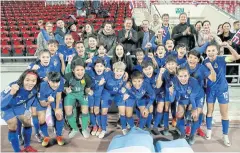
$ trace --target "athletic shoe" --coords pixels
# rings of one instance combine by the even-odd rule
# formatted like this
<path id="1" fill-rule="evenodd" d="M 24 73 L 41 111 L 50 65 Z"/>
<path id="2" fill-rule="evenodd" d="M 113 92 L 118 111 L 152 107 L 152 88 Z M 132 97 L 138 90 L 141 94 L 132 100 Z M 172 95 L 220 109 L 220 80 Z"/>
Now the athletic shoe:
<path id="1" fill-rule="evenodd" d="M 18 135 L 19 143 L 20 145 L 24 145 L 24 141 L 22 135 Z"/>
<path id="2" fill-rule="evenodd" d="M 190 126 L 186 126 L 185 131 L 186 135 L 188 135 L 189 136 L 191 131 L 191 127 Z"/>
<path id="3" fill-rule="evenodd" d="M 177 124 L 176 119 L 177 118 L 173 118 L 172 121 L 172 127 L 176 127 Z"/>
<path id="4" fill-rule="evenodd" d="M 94 126 L 92 131 L 91 134 L 91 135 L 95 136 L 93 135 L 96 135 L 98 128 L 97 126 Z"/>
<path id="5" fill-rule="evenodd" d="M 58 145 L 62 146 L 63 145 L 64 145 L 63 137 L 61 136 L 57 136 L 56 140 L 57 140 Z"/>
<path id="6" fill-rule="evenodd" d="M 230 143 L 228 135 L 223 135 L 223 138 L 224 144 L 228 147 L 232 146 L 231 145 L 231 143 Z"/>
<path id="7" fill-rule="evenodd" d="M 128 129 L 123 129 L 122 131 L 124 136 L 125 135 L 126 135 L 128 131 L 126 130 Z"/>
<path id="8" fill-rule="evenodd" d="M 208 140 L 212 139 L 211 138 L 212 130 L 207 130 L 205 138 Z"/>
<path id="9" fill-rule="evenodd" d="M 160 133 L 158 130 L 158 128 L 152 128 L 152 130 L 151 130 L 154 135 L 159 135 Z"/>
<path id="10" fill-rule="evenodd" d="M 84 130 L 83 129 L 82 134 L 84 138 L 89 138 L 90 136 L 90 134 L 88 130 L 86 129 L 87 130 Z"/>
<path id="11" fill-rule="evenodd" d="M 169 136 L 170 134 L 169 135 L 169 130 L 165 128 L 163 131 L 163 135 L 165 136 Z"/>
<path id="12" fill-rule="evenodd" d="M 22 151 L 21 149 L 21 152 L 39 152 L 31 146 L 29 146 L 25 147 Z"/>
<path id="13" fill-rule="evenodd" d="M 40 144 L 43 140 L 43 138 L 40 133 L 36 134 L 35 133 L 35 137 Z"/>
<path id="14" fill-rule="evenodd" d="M 69 134 L 69 138 L 73 138 L 76 134 L 78 134 L 79 131 L 77 130 L 72 129 L 72 130 Z"/>
<path id="15" fill-rule="evenodd" d="M 189 139 L 188 137 L 187 142 L 191 145 L 193 145 L 195 142 L 195 137 L 193 136 L 189 136 Z"/>
<path id="16" fill-rule="evenodd" d="M 204 131 L 200 128 L 197 129 L 197 134 L 202 137 L 205 137 L 205 135 Z"/>
<path id="17" fill-rule="evenodd" d="M 96 133 L 97 138 L 98 137 L 102 131 L 103 130 L 99 127 Z"/>
<path id="18" fill-rule="evenodd" d="M 43 141 L 42 142 L 42 146 L 45 147 L 49 144 L 50 140 L 50 138 L 48 137 L 44 137 Z"/>
<path id="19" fill-rule="evenodd" d="M 98 138 L 102 139 L 102 137 L 103 139 L 106 133 L 106 131 L 105 130 L 101 130 L 103 131 L 99 134 Z"/>

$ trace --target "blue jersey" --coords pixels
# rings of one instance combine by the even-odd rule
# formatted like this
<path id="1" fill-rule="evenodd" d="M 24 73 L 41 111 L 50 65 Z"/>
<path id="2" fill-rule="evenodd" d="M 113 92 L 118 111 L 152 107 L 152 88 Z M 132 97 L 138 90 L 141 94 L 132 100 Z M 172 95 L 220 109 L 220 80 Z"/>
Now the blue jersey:
<path id="1" fill-rule="evenodd" d="M 158 65 L 159 68 L 160 66 L 160 68 L 165 66 L 166 62 L 166 56 L 162 58 L 160 58 L 156 56 L 155 59 Z"/>
<path id="2" fill-rule="evenodd" d="M 53 65 L 55 73 L 56 72 L 62 73 L 61 72 L 61 62 L 59 57 L 58 54 L 53 55 L 51 58 L 51 62 L 50 60 L 51 65 Z"/>
<path id="3" fill-rule="evenodd" d="M 106 90 L 112 94 L 122 94 L 121 90 L 124 85 L 125 87 L 126 82 L 122 79 L 124 78 L 119 79 L 115 79 L 115 76 L 113 72 L 111 71 L 107 72 L 106 72 L 104 77 L 106 82 L 104 88 Z"/>
<path id="4" fill-rule="evenodd" d="M 166 96 L 165 97 L 165 101 L 168 101 L 166 102 L 170 101 L 169 96 L 169 89 L 174 83 L 174 79 L 175 75 L 174 74 L 170 74 L 167 69 L 162 75 L 162 80 L 163 82 L 162 87 L 166 88 L 165 89 Z"/>
<path id="5" fill-rule="evenodd" d="M 174 50 L 170 51 L 167 51 L 166 53 L 166 57 L 171 56 L 177 56 L 177 52 Z"/>
<path id="6" fill-rule="evenodd" d="M 39 101 L 47 101 L 49 96 L 51 96 L 56 99 L 56 94 L 59 92 L 63 92 L 64 88 L 64 82 L 63 78 L 61 78 L 59 87 L 57 88 L 59 89 L 54 90 L 52 89 L 47 81 L 46 82 L 42 82 L 40 85 L 40 90 L 38 94 L 38 97 Z"/>
<path id="7" fill-rule="evenodd" d="M 29 69 L 32 69 L 34 65 L 38 65 L 39 67 L 40 68 L 36 70 L 41 80 L 42 79 L 46 77 L 48 72 L 55 71 L 56 71 L 54 67 L 54 66 L 50 60 L 50 62 L 48 66 L 42 66 L 41 63 L 32 63 L 29 65 Z"/>
<path id="8" fill-rule="evenodd" d="M 67 62 L 70 55 L 77 54 L 76 50 L 74 49 L 76 48 L 69 48 L 65 45 L 59 45 L 58 53 L 59 53 L 63 54 L 64 58 L 64 61 Z"/>
<path id="9" fill-rule="evenodd" d="M 30 106 L 35 98 L 37 94 L 37 90 L 34 88 L 30 91 L 25 90 L 23 87 L 20 87 L 16 94 L 15 95 L 11 95 L 10 93 L 11 89 L 11 85 L 16 84 L 16 82 L 12 82 L 14 83 L 10 83 L 8 87 L 3 91 L 1 93 L 1 110 L 4 111 L 9 109 L 10 108 L 22 105 L 27 105 L 24 107 Z"/>
<path id="10" fill-rule="evenodd" d="M 94 67 L 94 63 L 96 62 L 98 58 L 102 58 L 104 60 L 105 66 L 106 68 L 110 68 L 111 70 L 111 65 L 110 60 L 111 62 L 110 56 L 109 58 L 106 54 L 104 57 L 100 57 L 95 55 L 92 59 L 92 62 L 88 64 L 88 67 Z"/>
<path id="11" fill-rule="evenodd" d="M 187 62 L 181 65 L 180 66 L 180 67 L 184 67 L 188 69 L 186 70 L 188 70 L 191 77 L 193 77 L 198 80 L 199 83 L 202 88 L 204 87 L 204 83 L 205 79 L 207 79 L 210 74 L 210 70 L 204 65 L 200 64 L 196 64 L 198 65 L 193 69 L 190 69 L 190 67 L 188 63 Z"/>
<path id="12" fill-rule="evenodd" d="M 86 67 L 86 72 L 91 79 L 92 81 L 91 88 L 94 92 L 94 96 L 99 96 L 101 95 L 104 88 L 104 84 L 100 86 L 99 85 L 100 80 L 104 78 L 105 74 L 104 75 L 105 71 L 102 75 L 97 75 L 97 74 L 94 69 L 90 67 Z"/>
<path id="13" fill-rule="evenodd" d="M 133 99 L 140 100 L 144 98 L 147 98 L 148 100 L 148 107 L 152 105 L 155 99 L 155 93 L 152 87 L 149 83 L 149 82 L 144 80 L 141 87 L 139 88 L 141 89 L 136 89 L 134 86 L 130 87 L 132 88 L 127 90 L 127 94 L 131 95 L 130 96 L 129 98 Z"/>
<path id="14" fill-rule="evenodd" d="M 217 81 L 213 82 L 212 81 L 208 79 L 207 84 L 207 90 L 214 90 L 221 89 L 219 90 L 223 89 L 224 90 L 228 88 L 228 83 L 225 76 L 226 76 L 226 65 L 225 56 L 217 56 L 217 58 L 212 62 L 208 59 L 204 60 L 204 64 L 207 64 L 205 63 L 210 62 L 215 71 L 217 76 L 216 75 L 216 80 Z"/>
<path id="15" fill-rule="evenodd" d="M 151 85 L 151 86 L 154 90 L 156 95 L 157 95 L 164 91 L 164 87 L 163 86 L 159 88 L 156 87 L 156 83 L 159 76 L 160 70 L 158 69 L 154 71 L 152 77 L 150 78 L 145 75 L 144 77 L 144 81 L 149 84 Z"/>
<path id="16" fill-rule="evenodd" d="M 196 79 L 192 77 L 190 77 L 188 83 L 186 85 L 182 85 L 179 80 L 178 80 L 176 76 L 174 79 L 174 91 L 175 89 L 173 96 L 175 95 L 179 101 L 186 101 L 183 103 L 188 104 L 192 104 L 192 109 L 196 109 L 199 104 L 197 104 L 198 99 L 202 99 L 204 96 L 204 92 L 202 87 L 201 87 Z"/>

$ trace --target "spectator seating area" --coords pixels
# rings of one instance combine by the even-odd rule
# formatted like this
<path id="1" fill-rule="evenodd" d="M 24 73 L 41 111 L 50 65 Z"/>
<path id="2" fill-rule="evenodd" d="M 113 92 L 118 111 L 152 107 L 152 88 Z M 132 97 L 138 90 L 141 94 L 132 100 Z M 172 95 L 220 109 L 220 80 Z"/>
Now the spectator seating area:
<path id="1" fill-rule="evenodd" d="M 54 25 L 54 32 L 56 28 L 55 22 L 58 18 L 62 18 L 65 22 L 65 26 L 69 20 L 68 18 L 70 14 L 76 15 L 76 9 L 73 4 L 67 5 L 47 5 L 46 7 L 44 1 L 2 1 L 1 4 L 1 56 L 33 56 L 36 50 L 37 46 L 36 38 L 37 38 L 39 32 L 39 28 L 37 24 L 38 19 L 39 20 L 43 18 L 44 22 L 51 21 Z M 101 5 L 101 9 L 107 10 L 111 15 L 107 18 L 95 18 L 77 17 L 77 23 L 78 31 L 81 32 L 82 27 L 87 23 L 93 24 L 95 31 L 99 30 L 105 21 L 109 21 L 114 23 L 114 29 L 118 34 L 118 31 L 122 29 L 125 17 L 132 17 L 132 11 L 129 7 L 129 2 L 102 2 Z"/>

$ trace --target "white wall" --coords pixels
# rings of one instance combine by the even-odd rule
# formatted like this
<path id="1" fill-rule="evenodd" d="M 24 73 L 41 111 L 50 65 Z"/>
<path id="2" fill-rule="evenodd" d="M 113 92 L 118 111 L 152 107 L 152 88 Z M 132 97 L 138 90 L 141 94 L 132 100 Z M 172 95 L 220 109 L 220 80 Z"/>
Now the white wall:
<path id="1" fill-rule="evenodd" d="M 179 14 L 176 14 L 175 9 L 178 8 L 184 8 L 184 10 L 186 13 L 190 12 L 191 24 L 193 24 L 197 21 L 199 20 L 203 21 L 204 20 L 208 20 L 210 21 L 212 25 L 211 27 L 213 31 L 217 31 L 216 30 L 219 24 L 226 22 L 230 22 L 231 24 L 235 21 L 231 19 L 225 14 L 224 14 L 216 9 L 210 5 L 198 5 L 197 7 L 193 5 L 156 5 L 157 8 L 161 15 L 165 13 L 168 13 L 170 16 L 170 24 L 178 24 L 179 22 L 179 18 L 178 20 Z M 155 13 L 155 12 L 156 11 L 152 12 Z"/>

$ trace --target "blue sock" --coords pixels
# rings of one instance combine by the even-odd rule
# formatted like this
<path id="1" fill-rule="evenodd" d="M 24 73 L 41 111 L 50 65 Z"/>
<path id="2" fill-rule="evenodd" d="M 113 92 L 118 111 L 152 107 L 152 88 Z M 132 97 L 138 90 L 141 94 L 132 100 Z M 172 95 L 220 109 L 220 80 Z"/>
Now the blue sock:
<path id="1" fill-rule="evenodd" d="M 191 110 L 187 110 L 185 114 L 185 118 L 189 118 L 191 115 Z M 187 121 L 186 126 L 190 126 L 190 123 L 188 122 Z"/>
<path id="2" fill-rule="evenodd" d="M 177 127 L 180 131 L 182 135 L 185 135 L 185 123 L 184 118 L 180 118 L 182 119 L 178 119 L 177 122 Z"/>
<path id="3" fill-rule="evenodd" d="M 24 147 L 26 147 L 30 146 L 31 137 L 32 131 L 32 127 L 24 127 L 23 130 L 24 143 Z"/>
<path id="4" fill-rule="evenodd" d="M 172 118 L 176 118 L 176 102 L 172 102 L 174 103 L 171 103 L 171 110 Z"/>
<path id="5" fill-rule="evenodd" d="M 139 110 L 137 108 L 135 111 L 138 118 L 140 119 L 141 118 L 140 114 L 141 115 Z"/>
<path id="6" fill-rule="evenodd" d="M 14 152 L 20 152 L 21 151 L 19 143 L 18 136 L 16 131 L 11 131 L 9 130 L 8 134 L 8 138 L 11 143 L 11 144 L 13 148 Z"/>
<path id="7" fill-rule="evenodd" d="M 150 128 L 151 128 L 151 123 L 153 114 L 151 113 L 148 114 L 147 123 L 147 127 Z"/>
<path id="8" fill-rule="evenodd" d="M 57 121 L 54 110 L 52 110 L 52 120 L 54 125 L 53 125 L 55 129 L 56 130 L 57 130 L 56 125 L 56 121 Z"/>
<path id="9" fill-rule="evenodd" d="M 122 128 L 122 129 L 126 129 L 126 116 L 120 115 L 120 121 Z"/>
<path id="10" fill-rule="evenodd" d="M 22 123 L 18 118 L 17 121 L 17 134 L 20 135 L 23 133 L 21 132 L 22 130 Z"/>
<path id="11" fill-rule="evenodd" d="M 102 130 L 106 131 L 107 123 L 107 115 L 101 115 L 101 120 Z"/>
<path id="12" fill-rule="evenodd" d="M 200 113 L 199 116 L 198 121 L 199 123 L 198 128 L 200 128 L 202 123 L 203 117 L 203 113 Z"/>
<path id="13" fill-rule="evenodd" d="M 162 120 L 163 113 L 161 113 L 157 112 L 155 117 L 154 124 L 154 128 L 157 128 L 159 124 Z"/>
<path id="14" fill-rule="evenodd" d="M 206 121 L 207 129 L 210 130 L 212 129 L 212 117 L 206 117 Z"/>
<path id="15" fill-rule="evenodd" d="M 147 118 L 145 118 L 141 116 L 140 121 L 139 128 L 143 129 L 146 123 Z"/>
<path id="16" fill-rule="evenodd" d="M 32 116 L 32 119 L 35 131 L 35 134 L 39 134 L 39 127 L 40 127 L 39 123 L 38 116 Z"/>
<path id="17" fill-rule="evenodd" d="M 96 114 L 90 113 L 90 122 L 92 126 L 96 126 L 96 119 L 95 115 Z"/>
<path id="18" fill-rule="evenodd" d="M 55 124 L 56 122 L 56 135 L 58 136 L 62 136 L 62 132 L 64 125 L 64 120 L 62 119 L 63 120 L 58 121 L 60 120 L 56 120 Z"/>
<path id="19" fill-rule="evenodd" d="M 194 121 L 192 124 L 191 128 L 191 132 L 190 135 L 193 136 L 195 135 L 193 134 L 195 134 L 197 129 L 199 125 L 199 122 L 198 121 Z"/>
<path id="20" fill-rule="evenodd" d="M 98 113 L 96 116 L 98 126 L 101 127 L 101 117 Z"/>
<path id="21" fill-rule="evenodd" d="M 222 120 L 222 130 L 224 135 L 227 135 L 228 134 L 229 124 L 229 120 Z"/>
<path id="22" fill-rule="evenodd" d="M 169 112 L 164 112 L 164 118 L 163 116 L 164 122 L 164 128 L 168 128 L 169 126 Z"/>
<path id="23" fill-rule="evenodd" d="M 48 127 L 46 123 L 46 121 L 44 124 L 40 125 L 40 130 L 41 128 L 42 133 L 45 137 L 49 137 L 48 131 Z"/>
<path id="24" fill-rule="evenodd" d="M 134 122 L 133 117 L 127 117 L 127 122 L 130 126 L 132 129 L 134 126 Z"/>

